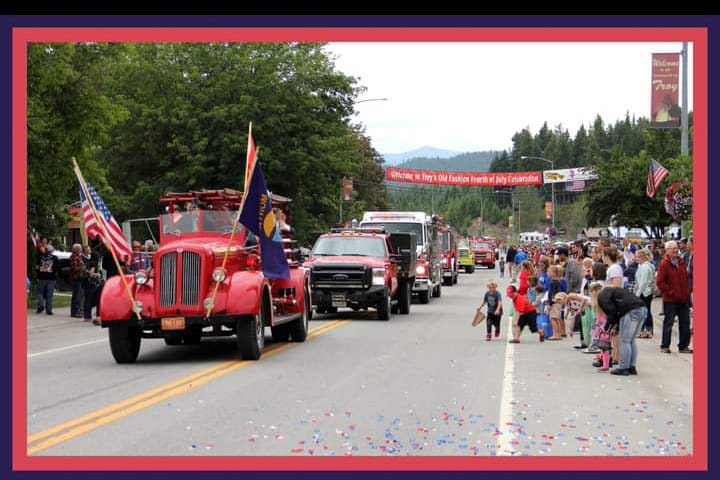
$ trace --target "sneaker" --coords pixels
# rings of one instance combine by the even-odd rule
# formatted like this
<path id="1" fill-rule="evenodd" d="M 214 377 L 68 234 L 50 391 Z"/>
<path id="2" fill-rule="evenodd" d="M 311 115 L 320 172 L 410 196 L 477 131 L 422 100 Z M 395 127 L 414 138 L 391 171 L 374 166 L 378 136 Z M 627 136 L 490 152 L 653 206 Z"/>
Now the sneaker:
<path id="1" fill-rule="evenodd" d="M 518 344 L 521 342 L 517 339 L 511 339 L 509 342 L 509 343 Z"/>
<path id="2" fill-rule="evenodd" d="M 43 312 L 44 310 L 44 308 L 39 308 L 36 310 L 36 314 L 39 314 Z"/>
<path id="3" fill-rule="evenodd" d="M 630 375 L 637 375 L 637 372 L 636 367 L 629 367 L 628 372 L 629 370 Z"/>
<path id="4" fill-rule="evenodd" d="M 582 344 L 580 345 L 571 347 L 576 350 L 580 350 L 587 349 L 587 345 Z"/>
<path id="5" fill-rule="evenodd" d="M 501 330 L 497 329 L 496 328 L 494 336 L 496 337 L 496 338 L 500 336 L 500 331 Z"/>
<path id="6" fill-rule="evenodd" d="M 672 353 L 670 348 L 661 348 L 661 352 L 664 353 Z"/>
<path id="7" fill-rule="evenodd" d="M 82 318 L 84 317 L 80 314 L 71 314 L 71 317 L 74 318 Z"/>
<path id="8" fill-rule="evenodd" d="M 617 368 L 613 370 L 610 373 L 614 375 L 627 376 L 631 375 L 630 374 L 630 370 L 629 369 Z"/>
<path id="9" fill-rule="evenodd" d="M 544 333 L 540 332 L 542 333 L 539 333 L 539 340 L 540 342 L 544 342 L 545 338 Z"/>
<path id="10" fill-rule="evenodd" d="M 687 347 L 686 347 L 682 349 L 679 349 L 678 353 L 686 353 L 691 354 L 693 353 L 693 349 L 691 349 Z"/>
<path id="11" fill-rule="evenodd" d="M 489 334 L 487 335 L 486 336 L 486 341 L 491 341 L 491 337 L 492 338 L 490 334 Z"/>
<path id="12" fill-rule="evenodd" d="M 588 354 L 595 354 L 600 352 L 600 350 L 596 348 L 594 349 L 593 349 L 589 347 L 584 350 L 583 349 L 583 353 Z"/>
<path id="13" fill-rule="evenodd" d="M 45 312 L 48 313 L 46 314 L 52 316 L 53 314 L 53 312 L 49 311 Z"/>

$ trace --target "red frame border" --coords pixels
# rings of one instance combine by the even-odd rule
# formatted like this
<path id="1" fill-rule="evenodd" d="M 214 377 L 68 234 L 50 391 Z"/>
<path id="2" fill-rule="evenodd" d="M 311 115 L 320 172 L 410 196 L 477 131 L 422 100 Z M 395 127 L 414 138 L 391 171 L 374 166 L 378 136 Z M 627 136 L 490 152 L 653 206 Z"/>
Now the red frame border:
<path id="1" fill-rule="evenodd" d="M 90 41 L 117 42 L 301 41 L 308 42 L 609 42 L 694 42 L 694 173 L 695 217 L 696 289 L 694 334 L 693 409 L 693 454 L 686 456 L 669 457 L 659 456 L 610 457 L 604 456 L 504 457 L 469 456 L 405 457 L 356 456 L 338 457 L 274 457 L 269 465 L 266 456 L 231 457 L 124 456 L 55 457 L 27 456 L 27 331 L 25 289 L 13 289 L 12 380 L 12 461 L 14 470 L 261 470 L 471 470 L 652 470 L 675 471 L 708 469 L 708 345 L 707 337 L 708 223 L 708 28 L 514 28 L 199 28 L 183 28 L 14 28 L 12 34 L 13 160 L 12 281 L 13 285 L 25 285 L 25 273 L 27 214 L 27 90 L 27 42 L 67 42 Z"/>

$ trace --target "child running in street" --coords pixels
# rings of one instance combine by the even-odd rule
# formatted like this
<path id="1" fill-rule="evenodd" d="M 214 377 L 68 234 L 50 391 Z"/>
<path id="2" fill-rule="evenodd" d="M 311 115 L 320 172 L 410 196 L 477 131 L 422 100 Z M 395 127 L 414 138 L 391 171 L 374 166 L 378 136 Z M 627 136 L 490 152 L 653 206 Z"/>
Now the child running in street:
<path id="1" fill-rule="evenodd" d="M 495 327 L 495 337 L 500 336 L 500 325 L 502 314 L 502 300 L 500 292 L 497 289 L 497 284 L 494 280 L 490 280 L 487 284 L 488 291 L 485 294 L 483 302 L 480 307 L 481 310 L 486 305 L 488 306 L 487 313 L 486 327 L 487 329 L 486 341 L 490 341 L 492 337 L 492 328 Z"/>
<path id="2" fill-rule="evenodd" d="M 520 335 L 525 326 L 529 327 L 532 333 L 539 333 L 539 338 L 540 342 L 544 341 L 544 335 L 537 330 L 537 317 L 535 305 L 529 302 L 526 296 L 519 294 L 514 284 L 507 287 L 507 297 L 512 300 L 516 318 L 513 328 L 513 339 L 508 343 L 520 343 Z"/>

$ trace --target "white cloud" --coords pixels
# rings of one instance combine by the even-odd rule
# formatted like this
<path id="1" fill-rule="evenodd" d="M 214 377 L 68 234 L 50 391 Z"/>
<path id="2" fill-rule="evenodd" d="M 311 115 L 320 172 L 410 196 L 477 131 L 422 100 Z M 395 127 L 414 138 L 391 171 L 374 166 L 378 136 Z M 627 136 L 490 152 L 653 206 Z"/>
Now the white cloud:
<path id="1" fill-rule="evenodd" d="M 376 149 L 384 153 L 404 152 L 425 145 L 458 151 L 471 151 L 510 148 L 513 133 L 527 126 L 535 133 L 546 120 L 551 128 L 560 123 L 574 135 L 581 124 L 588 126 L 598 113 L 610 124 L 629 115 L 649 117 L 651 54 L 661 52 L 680 52 L 681 43 L 331 43 L 327 49 L 337 56 L 337 69 L 360 79 L 359 83 L 368 88 L 362 98 L 391 98 L 387 101 L 358 103 L 356 121 L 365 124 Z M 690 50 L 690 86 L 692 86 L 692 44 Z M 692 87 L 688 101 L 692 107 Z"/>

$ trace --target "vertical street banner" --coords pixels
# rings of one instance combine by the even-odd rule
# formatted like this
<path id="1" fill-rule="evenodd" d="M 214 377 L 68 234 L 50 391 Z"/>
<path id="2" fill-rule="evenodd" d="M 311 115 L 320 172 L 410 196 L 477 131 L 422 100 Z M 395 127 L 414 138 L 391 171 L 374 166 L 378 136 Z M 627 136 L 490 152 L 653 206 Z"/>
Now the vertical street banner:
<path id="1" fill-rule="evenodd" d="M 652 74 L 651 117 L 651 126 L 659 128 L 679 128 L 681 123 L 681 109 L 679 103 L 680 72 L 680 53 L 654 53 L 652 57 Z"/>
<path id="2" fill-rule="evenodd" d="M 343 177 L 342 182 L 343 201 L 349 201 L 352 199 L 353 183 L 353 177 Z"/>
<path id="3" fill-rule="evenodd" d="M 553 204 L 551 201 L 547 201 L 546 203 L 545 201 L 545 218 L 549 220 L 552 219 L 553 209 Z"/>

